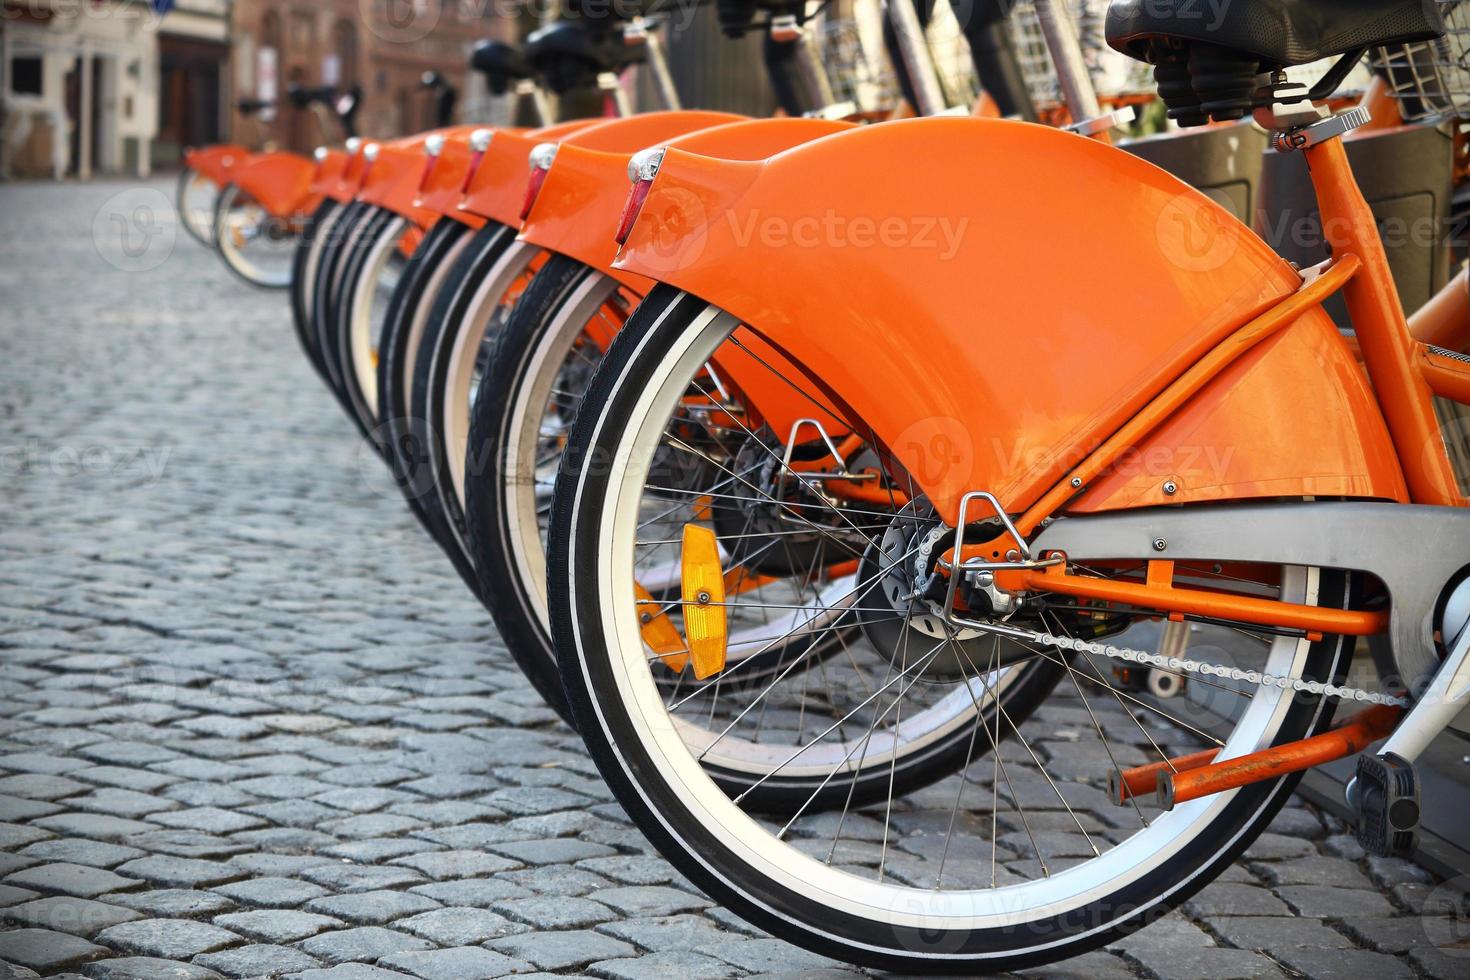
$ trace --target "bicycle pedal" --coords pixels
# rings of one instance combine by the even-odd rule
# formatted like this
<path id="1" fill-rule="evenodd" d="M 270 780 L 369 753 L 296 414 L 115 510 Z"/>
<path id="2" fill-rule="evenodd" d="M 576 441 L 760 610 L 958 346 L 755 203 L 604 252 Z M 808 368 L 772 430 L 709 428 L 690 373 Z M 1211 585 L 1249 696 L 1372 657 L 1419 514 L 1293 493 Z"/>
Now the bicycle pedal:
<path id="1" fill-rule="evenodd" d="M 1419 779 L 1413 764 L 1396 755 L 1390 754 L 1359 756 L 1356 777 L 1352 795 L 1357 818 L 1356 837 L 1365 850 L 1381 856 L 1411 856 L 1416 846 L 1421 812 Z"/>

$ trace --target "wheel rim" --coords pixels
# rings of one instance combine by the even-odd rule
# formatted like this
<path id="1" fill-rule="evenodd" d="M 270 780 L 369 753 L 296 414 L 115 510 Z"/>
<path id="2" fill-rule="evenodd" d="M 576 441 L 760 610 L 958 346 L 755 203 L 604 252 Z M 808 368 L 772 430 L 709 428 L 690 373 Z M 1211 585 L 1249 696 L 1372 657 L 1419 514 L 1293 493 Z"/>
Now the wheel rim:
<path id="1" fill-rule="evenodd" d="M 509 313 L 529 277 L 534 260 L 543 254 L 539 247 L 522 242 L 514 242 L 476 286 L 462 322 L 451 325 L 443 397 L 438 409 L 438 427 L 442 435 L 445 465 L 452 495 L 462 514 L 465 503 L 465 479 L 469 437 L 469 418 L 481 366 L 482 350 Z M 443 480 L 436 479 L 442 489 Z"/>
<path id="2" fill-rule="evenodd" d="M 294 236 L 287 221 L 271 215 L 256 201 L 235 185 L 222 194 L 217 213 L 215 243 L 235 270 L 252 283 L 266 288 L 286 288 L 291 282 L 291 266 L 294 256 Z"/>
<path id="3" fill-rule="evenodd" d="M 519 376 L 524 380 L 512 402 L 513 408 L 507 423 L 503 465 L 494 468 L 494 476 L 503 480 L 502 499 L 509 502 L 514 514 L 507 519 L 509 551 L 541 624 L 547 621 L 545 543 L 548 500 L 560 454 L 547 458 L 547 440 L 563 439 L 580 405 L 580 398 L 568 398 L 560 381 L 565 366 L 591 318 L 602 316 L 611 299 L 619 293 L 619 282 L 605 275 L 595 274 L 586 276 L 558 308 L 545 335 L 538 340 Z M 625 319 L 628 305 L 622 302 L 621 319 Z M 595 369 L 596 361 L 583 366 Z"/>
<path id="4" fill-rule="evenodd" d="M 219 194 L 218 189 L 210 179 L 197 171 L 189 170 L 181 177 L 180 192 L 180 217 L 186 228 L 196 239 L 207 244 L 212 243 L 214 234 L 213 217 Z"/>
<path id="5" fill-rule="evenodd" d="M 655 683 L 636 617 L 629 615 L 636 602 L 630 571 L 638 566 L 638 530 L 643 522 L 648 475 L 667 421 L 677 409 L 688 385 L 737 325 L 729 316 L 709 307 L 667 348 L 661 349 L 651 381 L 641 386 L 629 419 L 617 422 L 617 448 L 607 454 L 609 492 L 598 500 L 578 494 L 579 508 L 595 508 L 597 563 L 572 579 L 573 590 L 592 590 L 598 635 L 607 638 L 607 651 L 582 649 L 582 683 L 600 698 L 616 698 L 619 712 L 630 719 L 642 752 L 658 768 L 660 783 L 676 796 L 679 806 L 765 879 L 830 908 L 900 928 L 974 930 L 1011 927 L 1089 904 L 1165 865 L 1225 811 L 1240 790 L 1197 800 L 1152 817 L 1094 857 L 1048 876 L 990 887 L 921 888 L 884 879 L 882 863 L 874 880 L 808 855 L 739 807 L 705 772 L 698 756 L 705 746 L 688 742 L 688 730 L 671 717 L 666 692 Z M 1224 760 L 1270 745 L 1291 708 L 1291 697 L 1277 688 L 1253 690 L 1221 752 Z M 1305 639 L 1279 636 L 1263 644 L 1263 669 L 1276 676 L 1301 676 L 1311 646 Z M 1316 602 L 1319 577 L 1314 569 L 1283 569 L 1280 582 L 1281 598 L 1296 602 Z M 587 657 L 604 657 L 612 688 L 600 674 L 597 684 L 588 670 Z M 999 811 L 1000 778 L 992 782 L 992 814 Z M 579 625 L 571 634 L 580 643 L 585 631 Z M 711 874 L 724 877 L 718 868 L 705 864 Z M 1038 862 L 1046 858 L 1037 844 Z"/>

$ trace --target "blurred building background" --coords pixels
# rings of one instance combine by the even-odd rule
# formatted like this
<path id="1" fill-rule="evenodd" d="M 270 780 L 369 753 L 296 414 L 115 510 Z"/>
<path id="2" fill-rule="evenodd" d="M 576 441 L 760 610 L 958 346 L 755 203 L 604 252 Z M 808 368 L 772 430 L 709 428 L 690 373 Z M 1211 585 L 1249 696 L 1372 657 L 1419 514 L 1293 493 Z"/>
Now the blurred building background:
<path id="1" fill-rule="evenodd" d="M 517 18 L 497 14 L 506 4 L 495 0 L 119 0 L 0 0 L 0 176 L 84 178 L 103 173 L 149 174 L 153 168 L 176 165 L 185 146 L 231 141 L 306 151 L 341 134 L 325 131 L 317 113 L 292 107 L 284 98 L 288 85 L 347 87 L 360 84 L 365 98 L 358 122 L 364 133 L 389 136 L 428 128 L 434 120 L 434 96 L 420 85 L 424 71 L 435 69 L 458 89 L 461 114 L 470 119 L 487 98 L 482 81 L 465 70 L 473 41 L 487 37 L 513 38 L 524 31 Z M 275 110 L 250 118 L 234 110 L 240 98 L 277 102 Z"/>
<path id="2" fill-rule="evenodd" d="M 435 125 L 435 95 L 421 85 L 425 71 L 438 71 L 458 92 L 459 121 L 509 123 L 504 102 L 491 99 L 483 80 L 466 69 L 472 45 L 481 38 L 521 39 L 558 9 L 554 0 L 0 0 L 0 176 L 85 178 L 101 173 L 149 174 L 154 168 L 176 166 L 185 147 L 226 141 L 304 151 L 342 138 L 335 121 L 319 110 L 296 108 L 285 98 L 290 85 L 362 90 L 359 132 L 371 137 L 393 137 Z M 762 68 L 760 30 L 734 41 L 720 35 L 714 3 L 672 3 L 663 28 L 672 74 L 685 106 L 767 115 L 775 104 Z M 831 0 L 815 25 L 838 100 L 891 102 L 893 80 L 883 52 L 881 0 Z M 935 4 L 929 37 L 950 105 L 968 104 L 976 91 L 972 65 L 948 3 Z M 1032 78 L 1049 85 L 1045 51 L 1026 28 L 1029 0 L 1019 0 L 1015 24 Z M 657 106 L 651 86 L 636 68 L 623 79 L 641 107 Z M 241 98 L 276 104 L 268 111 L 245 115 L 236 108 Z M 1101 0 L 1075 0 L 1084 21 Z"/>

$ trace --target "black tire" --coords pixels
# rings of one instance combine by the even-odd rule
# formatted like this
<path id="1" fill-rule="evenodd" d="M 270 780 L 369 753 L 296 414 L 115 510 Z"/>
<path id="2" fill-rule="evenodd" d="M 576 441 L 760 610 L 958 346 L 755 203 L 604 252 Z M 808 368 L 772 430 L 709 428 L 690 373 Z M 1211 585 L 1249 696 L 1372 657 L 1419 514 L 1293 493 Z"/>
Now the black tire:
<path id="1" fill-rule="evenodd" d="M 340 371 L 336 360 L 329 352 L 330 325 L 335 321 L 335 312 L 345 257 L 349 251 L 350 244 L 361 232 L 361 227 L 375 208 L 355 201 L 344 205 L 322 247 L 318 261 L 312 295 L 310 325 L 315 333 L 315 349 L 324 372 L 324 380 L 340 401 L 344 396 L 341 387 Z"/>
<path id="2" fill-rule="evenodd" d="M 422 431 L 408 416 L 408 393 L 405 374 L 415 321 L 422 327 L 456 264 L 474 238 L 471 229 L 459 222 L 447 219 L 439 221 L 422 240 L 403 272 L 388 309 L 381 342 L 378 379 L 379 389 L 379 428 L 388 463 L 397 485 L 418 520 L 444 551 L 472 592 L 477 592 L 475 572 L 447 527 L 423 505 L 433 490 L 425 484 L 429 476 L 426 456 L 416 448 Z"/>
<path id="3" fill-rule="evenodd" d="M 466 481 L 466 529 L 482 600 L 490 611 L 510 653 L 539 693 L 568 723 L 576 727 L 565 694 L 541 602 L 516 566 L 512 536 L 518 501 L 507 500 L 500 474 L 514 409 L 526 397 L 527 361 L 545 337 L 554 315 L 574 289 L 601 273 L 573 259 L 553 254 L 539 270 L 494 341 L 479 387 L 470 421 L 471 457 L 484 461 L 483 472 Z"/>
<path id="4" fill-rule="evenodd" d="M 442 406 L 450 372 L 452 351 L 471 318 L 477 315 L 477 298 L 497 302 L 501 297 L 480 297 L 486 282 L 516 244 L 515 230 L 491 221 L 477 233 L 473 243 L 461 256 L 435 300 L 434 308 L 425 324 L 414 362 L 408 417 L 419 428 L 413 446 L 421 454 L 422 506 L 447 540 L 472 564 L 462 511 L 449 471 Z"/>
<path id="5" fill-rule="evenodd" d="M 326 380 L 326 370 L 321 358 L 313 316 L 315 290 L 318 278 L 317 273 L 324 252 L 325 241 L 341 212 L 342 204 L 328 197 L 308 219 L 294 257 L 291 290 L 291 303 L 295 332 L 304 352 L 319 376 Z"/>
<path id="6" fill-rule="evenodd" d="M 923 931 L 901 923 L 909 910 L 895 907 L 864 915 L 799 892 L 800 883 L 780 880 L 746 858 L 744 852 L 691 809 L 644 742 L 655 737 L 619 696 L 594 575 L 575 576 L 573 569 L 597 569 L 603 504 L 611 485 L 609 465 L 580 465 L 583 460 L 605 461 L 620 448 L 618 432 L 631 424 L 637 399 L 650 383 L 655 367 L 708 303 L 662 286 L 657 288 L 619 335 L 588 392 L 570 440 L 554 495 L 548 558 L 551 623 L 568 698 L 591 756 L 624 808 L 665 857 L 710 896 L 754 924 L 814 952 L 867 967 L 907 973 L 995 973 L 1037 966 L 1095 949 L 1154 920 L 1211 882 L 1263 831 L 1299 781 L 1299 775 L 1245 787 L 1210 811 L 1209 821 L 1168 860 L 1141 870 L 1114 891 L 1088 896 L 1060 915 L 996 927 Z M 1336 702 L 1300 694 L 1281 710 L 1274 738 L 1278 744 L 1319 733 L 1330 724 Z M 1340 638 L 1329 637 L 1308 647 L 1301 660 L 1308 678 L 1340 684 L 1351 650 Z M 1323 606 L 1345 607 L 1348 593 L 1344 575 L 1320 571 L 1318 600 Z"/>
<path id="7" fill-rule="evenodd" d="M 376 272 L 371 265 L 377 250 L 394 247 L 408 227 L 406 219 L 386 209 L 374 208 L 361 223 L 361 232 L 353 241 L 348 243 L 342 256 L 332 319 L 324 333 L 324 358 L 337 366 L 339 398 L 362 434 L 380 453 L 384 453 L 383 433 L 379 431 L 377 413 L 359 381 L 353 362 L 352 332 L 354 319 L 360 312 L 357 293 L 361 286 L 374 286 L 366 280 Z M 389 262 L 397 261 L 395 252 L 388 257 Z"/>

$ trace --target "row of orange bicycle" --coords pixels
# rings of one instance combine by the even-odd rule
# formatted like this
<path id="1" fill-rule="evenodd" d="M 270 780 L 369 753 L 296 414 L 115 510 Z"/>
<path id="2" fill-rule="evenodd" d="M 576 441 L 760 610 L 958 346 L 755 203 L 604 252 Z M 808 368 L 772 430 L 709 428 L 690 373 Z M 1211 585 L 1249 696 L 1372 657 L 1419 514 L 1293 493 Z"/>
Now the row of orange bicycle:
<path id="1" fill-rule="evenodd" d="M 655 21 L 589 13 L 474 54 L 492 89 L 544 116 L 539 128 L 452 126 L 398 140 L 351 139 L 304 158 L 223 146 L 191 153 L 179 210 L 242 276 L 288 291 L 300 346 L 462 577 L 539 694 L 576 730 L 631 819 L 686 877 L 751 923 L 814 951 L 857 964 L 911 972 L 979 973 L 1059 961 L 1148 924 L 1224 872 L 1283 806 L 1306 769 L 1357 756 L 1347 801 L 1370 853 L 1409 854 L 1434 799 L 1422 795 L 1415 763 L 1434 738 L 1454 738 L 1470 692 L 1470 526 L 1463 405 L 1470 403 L 1470 299 L 1461 237 L 1470 107 L 1470 4 L 1457 0 L 1237 0 L 1202 17 L 1191 0 L 1114 1 L 1094 38 L 1058 4 L 975 3 L 956 13 L 979 93 L 934 69 L 932 10 L 889 3 L 882 28 L 899 108 L 864 103 L 883 84 L 835 72 L 819 11 L 780 0 L 718 4 L 727 34 L 761 32 L 777 117 L 681 108 Z M 633 113 L 618 74 L 641 63 L 661 107 Z M 1097 90 L 1099 74 L 1149 65 L 1154 93 Z M 296 93 L 351 125 L 353 97 Z M 589 95 L 605 116 L 552 122 L 551 113 Z M 1045 45 L 1046 72 L 1027 64 L 1028 38 Z M 1147 138 L 1123 134 L 1165 116 L 1172 124 Z"/>

